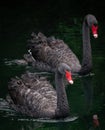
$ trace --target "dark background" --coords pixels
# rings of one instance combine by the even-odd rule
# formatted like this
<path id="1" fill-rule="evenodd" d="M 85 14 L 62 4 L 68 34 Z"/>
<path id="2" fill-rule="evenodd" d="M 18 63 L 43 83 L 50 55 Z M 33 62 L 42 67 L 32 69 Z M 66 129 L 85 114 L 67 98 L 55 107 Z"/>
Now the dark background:
<path id="1" fill-rule="evenodd" d="M 84 16 L 89 13 L 94 14 L 100 23 L 103 22 L 104 24 L 105 18 L 104 16 L 105 12 L 105 6 L 104 1 L 88 0 L 41 0 L 17 0 L 13 1 L 9 0 L 7 1 L 5 0 L 0 2 L 0 43 L 1 43 L 0 47 L 0 51 L 5 50 L 5 48 L 9 48 L 12 46 L 14 50 L 15 48 L 16 50 L 15 45 L 19 44 L 23 45 L 23 48 L 24 48 L 27 39 L 31 32 L 37 32 L 41 31 L 42 32 L 46 35 L 52 35 L 52 28 L 54 31 L 54 29 L 57 24 L 58 23 L 63 21 L 68 22 L 68 25 L 71 25 L 70 18 L 74 17 L 78 18 L 79 17 L 83 19 L 80 21 L 83 21 Z M 21 55 L 20 47 L 22 47 L 22 46 L 18 46 L 17 48 Z M 5 52 L 6 54 L 5 53 L 6 57 L 10 52 Z M 12 49 L 8 49 L 8 51 L 10 50 Z M 1 55 L 2 57 L 2 52 Z"/>
<path id="2" fill-rule="evenodd" d="M 16 22 L 17 24 L 24 19 L 25 21 L 26 16 L 30 18 L 33 20 L 33 18 L 40 20 L 39 21 L 33 21 L 33 23 L 34 25 L 34 22 L 39 22 L 43 23 L 42 26 L 49 26 L 47 25 L 58 21 L 63 19 L 63 20 L 67 21 L 67 18 L 72 16 L 76 16 L 80 15 L 82 17 L 87 14 L 90 13 L 94 14 L 98 19 L 99 20 L 105 20 L 104 16 L 105 10 L 105 6 L 104 1 L 88 0 L 26 0 L 17 0 L 13 1 L 9 0 L 7 1 L 5 0 L 0 2 L 0 32 L 3 36 L 3 32 L 9 28 L 6 27 L 10 26 L 12 27 Z M 26 20 L 25 23 L 27 23 L 30 21 Z M 27 28 L 29 28 L 28 26 Z"/>
<path id="3" fill-rule="evenodd" d="M 21 0 L 17 0 L 13 1 L 9 0 L 7 1 L 5 0 L 0 2 L 0 12 L 5 15 L 9 15 L 7 14 L 9 13 L 13 14 L 16 13 L 16 15 L 23 12 L 27 10 L 27 13 L 31 11 L 33 11 L 37 13 L 41 12 L 44 16 L 45 13 L 46 15 L 49 14 L 53 16 L 55 16 L 55 18 L 59 16 L 60 17 L 64 17 L 66 15 L 71 14 L 69 15 L 78 14 L 85 15 L 87 13 L 93 13 L 99 17 L 102 18 L 100 17 L 104 16 L 105 6 L 104 1 L 88 0 L 57 0 L 27 0 L 29 1 Z"/>

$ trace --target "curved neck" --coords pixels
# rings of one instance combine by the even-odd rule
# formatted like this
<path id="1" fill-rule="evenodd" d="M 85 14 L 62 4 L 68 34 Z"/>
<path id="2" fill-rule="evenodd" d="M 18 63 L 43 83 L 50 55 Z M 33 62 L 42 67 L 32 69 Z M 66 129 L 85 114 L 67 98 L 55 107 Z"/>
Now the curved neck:
<path id="1" fill-rule="evenodd" d="M 65 87 L 63 81 L 63 75 L 62 75 L 58 72 L 56 72 L 55 77 L 56 88 L 57 96 L 57 105 L 56 116 L 59 117 L 67 117 L 69 114 L 69 108 L 66 92 Z"/>
<path id="2" fill-rule="evenodd" d="M 84 20 L 82 29 L 83 35 L 82 33 L 83 37 L 83 55 L 82 66 L 80 72 L 82 74 L 86 74 L 90 72 L 92 68 L 92 60 L 91 49 L 90 38 L 89 25 L 88 27 L 87 22 L 88 21 Z"/>

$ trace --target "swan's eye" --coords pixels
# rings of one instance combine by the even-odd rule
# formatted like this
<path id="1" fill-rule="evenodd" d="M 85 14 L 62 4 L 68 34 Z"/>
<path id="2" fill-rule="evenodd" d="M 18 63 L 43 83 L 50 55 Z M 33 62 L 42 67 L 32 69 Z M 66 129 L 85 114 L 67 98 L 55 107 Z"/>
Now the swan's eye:
<path id="1" fill-rule="evenodd" d="M 93 24 L 95 27 L 99 25 L 95 23 L 96 24 Z"/>

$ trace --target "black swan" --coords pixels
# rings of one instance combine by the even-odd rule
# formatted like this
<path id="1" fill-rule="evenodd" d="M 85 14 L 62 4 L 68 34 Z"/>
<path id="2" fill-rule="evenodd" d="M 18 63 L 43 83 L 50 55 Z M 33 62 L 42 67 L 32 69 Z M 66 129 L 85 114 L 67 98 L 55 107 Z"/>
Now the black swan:
<path id="1" fill-rule="evenodd" d="M 38 35 L 37 35 L 34 33 L 31 34 L 31 40 L 28 40 L 28 48 L 34 58 L 34 63 L 35 67 L 41 70 L 50 71 L 54 71 L 57 66 L 61 63 L 65 63 L 69 65 L 73 74 L 79 74 L 83 75 L 84 74 L 88 74 L 92 69 L 92 57 L 91 52 L 90 37 L 90 33 L 89 31 L 91 28 L 94 38 L 97 38 L 98 36 L 97 32 L 98 28 L 98 24 L 97 20 L 94 15 L 89 14 L 85 16 L 83 23 L 82 32 L 83 30 L 83 56 L 82 65 L 80 65 L 80 63 L 77 57 L 76 56 L 68 46 L 68 45 L 63 42 L 62 40 L 56 39 L 53 37 L 45 37 L 42 33 L 38 33 Z M 25 56 L 24 56 L 27 61 L 29 60 L 29 56 L 28 58 L 26 54 Z"/>
<path id="2" fill-rule="evenodd" d="M 33 73 L 28 72 L 22 75 L 21 78 L 17 77 L 12 79 L 8 85 L 9 93 L 10 96 L 8 96 L 7 100 L 12 108 L 16 110 L 16 111 L 26 115 L 29 116 L 37 118 L 63 118 L 69 116 L 69 107 L 67 98 L 64 84 L 63 83 L 63 76 L 65 76 L 65 77 L 70 84 L 73 84 L 73 81 L 71 76 L 70 67 L 64 63 L 61 63 L 57 69 L 56 68 L 55 77 L 55 82 L 56 92 L 55 90 L 51 84 L 47 81 L 45 77 L 40 77 L 40 76 Z"/>

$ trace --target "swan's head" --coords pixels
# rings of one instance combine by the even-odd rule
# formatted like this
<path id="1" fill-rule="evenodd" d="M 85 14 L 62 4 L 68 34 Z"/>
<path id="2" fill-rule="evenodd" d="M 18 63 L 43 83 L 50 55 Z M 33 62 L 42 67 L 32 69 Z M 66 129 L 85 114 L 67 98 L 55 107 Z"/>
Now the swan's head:
<path id="1" fill-rule="evenodd" d="M 93 38 L 98 38 L 98 22 L 95 16 L 90 14 L 89 13 L 86 17 L 87 23 L 90 28 L 91 28 L 93 36 L 95 37 Z"/>
<path id="2" fill-rule="evenodd" d="M 72 78 L 71 71 L 70 67 L 66 64 L 65 63 L 61 63 L 58 68 L 59 73 L 65 76 L 67 80 L 70 84 L 73 84 L 73 79 Z"/>

